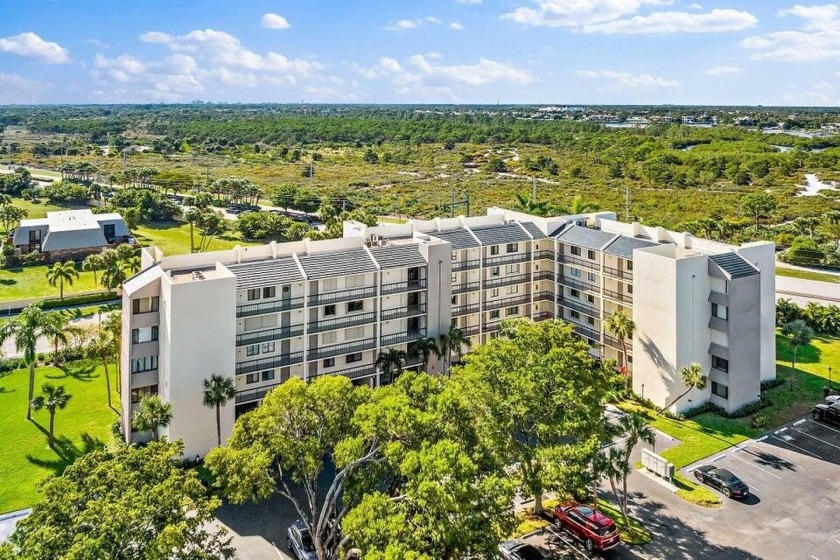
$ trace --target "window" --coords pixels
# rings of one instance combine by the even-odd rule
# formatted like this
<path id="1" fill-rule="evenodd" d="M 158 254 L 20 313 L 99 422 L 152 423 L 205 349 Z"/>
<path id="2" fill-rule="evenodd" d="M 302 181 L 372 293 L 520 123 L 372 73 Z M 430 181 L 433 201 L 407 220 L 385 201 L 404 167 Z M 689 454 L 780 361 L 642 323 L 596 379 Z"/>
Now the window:
<path id="1" fill-rule="evenodd" d="M 335 366 L 335 358 L 325 358 L 322 363 L 322 367 L 326 368 L 330 368 Z"/>
<path id="2" fill-rule="evenodd" d="M 492 267 L 491 270 L 491 277 L 496 277 L 500 276 L 500 267 Z"/>
<path id="3" fill-rule="evenodd" d="M 517 294 L 519 291 L 519 286 L 517 285 L 507 286 L 507 294 L 510 295 Z"/>
<path id="4" fill-rule="evenodd" d="M 338 290 L 337 283 L 337 278 L 328 278 L 330 279 L 325 279 L 321 281 L 321 287 L 323 292 L 332 292 Z"/>
<path id="5" fill-rule="evenodd" d="M 492 288 L 489 296 L 494 298 L 499 296 L 499 289 L 497 288 Z"/>
<path id="6" fill-rule="evenodd" d="M 490 254 L 493 255 L 498 255 L 500 247 L 496 245 L 490 247 Z"/>
<path id="7" fill-rule="evenodd" d="M 571 246 L 570 249 L 571 254 L 576 256 L 580 256 L 581 254 L 581 250 L 580 248 L 575 246 Z"/>
<path id="8" fill-rule="evenodd" d="M 572 310 L 570 312 L 570 316 L 575 319 L 579 320 L 580 318 L 580 313 L 576 311 Z"/>
<path id="9" fill-rule="evenodd" d="M 114 238 L 116 236 L 115 233 L 115 224 L 105 224 L 103 230 L 104 228 L 104 234 L 105 238 L 109 240 Z"/>
<path id="10" fill-rule="evenodd" d="M 259 382 L 259 373 L 252 373 L 246 375 L 246 384 L 251 384 Z"/>
<path id="11" fill-rule="evenodd" d="M 513 306 L 515 307 L 510 307 L 506 309 L 506 316 L 516 315 L 519 313 L 518 306 Z"/>
<path id="12" fill-rule="evenodd" d="M 724 372 L 728 372 L 728 360 L 712 355 L 712 367 L 719 370 Z"/>
<path id="13" fill-rule="evenodd" d="M 254 356 L 259 355 L 260 351 L 260 345 L 258 344 L 254 344 L 252 345 L 248 345 L 246 348 L 246 356 Z"/>
<path id="14" fill-rule="evenodd" d="M 265 382 L 266 381 L 270 381 L 275 379 L 275 371 L 273 370 L 265 370 L 267 371 L 262 371 L 260 375 L 261 379 L 261 381 Z"/>
<path id="15" fill-rule="evenodd" d="M 631 260 L 627 260 L 626 263 L 626 268 L 628 271 L 632 271 L 633 269 L 633 261 Z"/>
<path id="16" fill-rule="evenodd" d="M 158 385 L 152 385 L 152 386 L 137 388 L 131 390 L 131 400 L 132 404 L 136 404 L 140 402 L 143 397 L 158 394 Z"/>
<path id="17" fill-rule="evenodd" d="M 247 300 L 250 301 L 259 300 L 261 295 L 261 290 L 258 288 L 252 288 L 254 289 L 249 289 L 247 292 Z"/>
<path id="18" fill-rule="evenodd" d="M 362 338 L 365 336 L 365 327 L 363 326 L 356 327 L 345 329 L 345 340 L 354 340 Z"/>
<path id="19" fill-rule="evenodd" d="M 249 317 L 244 320 L 244 331 L 251 331 L 277 327 L 279 318 L 278 314 L 272 314 L 270 315 L 265 315 L 254 317 Z"/>
<path id="20" fill-rule="evenodd" d="M 725 320 L 728 320 L 728 307 L 724 305 L 720 305 L 712 302 L 712 316 Z"/>
<path id="21" fill-rule="evenodd" d="M 138 344 L 158 340 L 158 326 L 153 326 L 151 327 L 138 328 L 132 330 L 132 344 Z"/>
<path id="22" fill-rule="evenodd" d="M 712 381 L 712 394 L 713 394 L 725 399 L 728 399 L 728 386 Z"/>
<path id="23" fill-rule="evenodd" d="M 596 258 L 596 254 L 595 251 L 591 250 L 588 250 L 587 255 L 588 259 L 593 260 L 597 259 Z"/>
<path id="24" fill-rule="evenodd" d="M 520 269 L 520 264 L 516 263 L 518 264 L 512 264 L 507 266 L 507 274 L 515 274 L 519 273 Z"/>
<path id="25" fill-rule="evenodd" d="M 632 284 L 628 284 L 626 289 L 628 294 L 632 294 L 633 292 L 633 288 Z"/>
<path id="26" fill-rule="evenodd" d="M 596 282 L 597 281 L 596 274 L 593 272 L 588 272 L 587 275 L 587 280 L 592 283 Z"/>
<path id="27" fill-rule="evenodd" d="M 595 319 L 592 317 L 587 317 L 587 323 L 592 326 L 596 325 L 595 324 Z"/>
<path id="28" fill-rule="evenodd" d="M 491 320 L 494 319 L 499 319 L 500 317 L 500 310 L 493 310 L 489 312 L 489 316 Z"/>
<path id="29" fill-rule="evenodd" d="M 262 344 L 261 352 L 264 353 L 272 353 L 275 351 L 276 347 L 276 343 L 272 341 L 273 342 L 267 342 Z"/>
<path id="30" fill-rule="evenodd" d="M 324 316 L 326 317 L 331 316 L 335 316 L 336 314 L 336 305 L 332 304 L 333 305 L 328 305 L 324 306 Z"/>
<path id="31" fill-rule="evenodd" d="M 321 343 L 324 345 L 332 344 L 337 342 L 337 331 L 330 331 L 322 334 L 321 337 Z"/>
<path id="32" fill-rule="evenodd" d="M 158 356 L 156 355 L 131 359 L 131 373 L 140 373 L 157 369 L 158 365 Z"/>
<path id="33" fill-rule="evenodd" d="M 276 297 L 276 287 L 274 286 L 270 286 L 268 287 L 264 287 L 262 291 L 262 296 L 264 299 L 268 299 Z"/>
<path id="34" fill-rule="evenodd" d="M 138 314 L 158 311 L 159 307 L 159 297 L 155 296 L 154 297 L 133 299 L 132 304 L 132 310 L 133 314 Z"/>
<path id="35" fill-rule="evenodd" d="M 451 277 L 451 281 L 453 284 L 458 282 L 458 277 L 457 273 L 453 273 Z"/>
<path id="36" fill-rule="evenodd" d="M 363 301 L 352 301 L 347 303 L 347 307 L 346 308 L 348 313 L 351 312 L 357 312 L 363 310 Z"/>
<path id="37" fill-rule="evenodd" d="M 570 274 L 571 276 L 579 278 L 583 275 L 580 269 L 574 268 L 569 268 Z"/>
<path id="38" fill-rule="evenodd" d="M 595 303 L 595 296 L 588 293 L 587 298 L 588 303 L 593 304 Z"/>
<path id="39" fill-rule="evenodd" d="M 458 260 L 458 254 L 454 252 L 452 252 L 451 255 L 451 259 L 453 262 Z"/>
<path id="40" fill-rule="evenodd" d="M 362 360 L 362 353 L 360 352 L 358 353 L 348 354 L 346 357 L 346 363 L 348 364 L 358 362 Z"/>
<path id="41" fill-rule="evenodd" d="M 580 297 L 580 293 L 579 290 L 575 289 L 570 289 L 569 292 L 571 297 L 578 298 Z"/>
<path id="42" fill-rule="evenodd" d="M 518 251 L 518 243 L 510 243 L 506 245 L 506 252 L 509 253 L 514 253 Z"/>

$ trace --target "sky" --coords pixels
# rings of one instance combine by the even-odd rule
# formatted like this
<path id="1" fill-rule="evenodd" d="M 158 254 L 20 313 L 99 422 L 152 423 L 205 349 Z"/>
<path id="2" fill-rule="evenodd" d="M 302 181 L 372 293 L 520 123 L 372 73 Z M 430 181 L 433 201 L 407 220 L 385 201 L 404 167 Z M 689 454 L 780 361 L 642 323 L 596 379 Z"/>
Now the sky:
<path id="1" fill-rule="evenodd" d="M 211 0 L 122 2 L 99 0 L 15 0 L 5 3 L 0 17 L 0 104 L 155 103 L 165 102 L 400 103 L 816 105 L 840 105 L 840 5 L 766 0 L 455 0 Z"/>

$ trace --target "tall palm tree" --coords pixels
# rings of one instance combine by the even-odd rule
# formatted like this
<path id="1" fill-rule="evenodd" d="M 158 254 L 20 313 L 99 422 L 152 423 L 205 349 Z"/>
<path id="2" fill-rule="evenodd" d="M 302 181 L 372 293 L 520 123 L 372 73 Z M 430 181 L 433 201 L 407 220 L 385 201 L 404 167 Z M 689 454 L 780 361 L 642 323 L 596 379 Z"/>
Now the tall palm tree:
<path id="1" fill-rule="evenodd" d="M 659 410 L 657 414 L 661 415 L 664 411 L 672 406 L 693 389 L 697 389 L 701 390 L 705 388 L 708 382 L 708 378 L 703 373 L 702 365 L 694 363 L 685 367 L 679 372 L 684 386 L 688 389 L 671 402 Z"/>
<path id="2" fill-rule="evenodd" d="M 568 214 L 575 215 L 596 211 L 600 208 L 597 204 L 590 202 L 584 201 L 581 195 L 575 195 L 572 200 L 572 202 L 568 209 Z"/>
<path id="3" fill-rule="evenodd" d="M 539 202 L 529 196 L 516 193 L 515 196 L 515 202 L 514 209 L 529 214 L 539 216 L 544 216 L 548 213 L 547 201 Z"/>
<path id="4" fill-rule="evenodd" d="M 98 284 L 98 272 L 103 270 L 105 264 L 101 254 L 91 254 L 86 257 L 83 262 L 82 265 L 83 270 L 93 272 L 95 284 Z"/>
<path id="5" fill-rule="evenodd" d="M 438 358 L 442 357 L 442 353 L 436 340 L 432 337 L 425 337 L 416 342 L 416 349 L 422 359 L 424 366 L 428 367 L 428 362 L 431 355 L 435 356 Z"/>
<path id="6" fill-rule="evenodd" d="M 115 365 L 117 392 L 121 394 L 121 366 L 120 361 L 122 337 L 122 313 L 119 311 L 114 311 L 109 314 L 103 322 L 100 328 L 104 330 L 109 334 L 111 342 L 111 351 Z"/>
<path id="7" fill-rule="evenodd" d="M 64 386 L 55 386 L 49 383 L 45 383 L 42 387 L 43 395 L 33 398 L 31 404 L 32 408 L 37 411 L 46 408 L 50 414 L 49 433 L 49 443 L 51 447 L 54 445 L 54 423 L 56 411 L 66 407 L 71 398 L 70 394 L 66 393 Z"/>
<path id="8" fill-rule="evenodd" d="M 624 463 L 617 471 L 621 473 L 622 487 L 622 496 L 620 504 L 623 515 L 625 519 L 626 526 L 630 527 L 628 511 L 628 500 L 627 481 L 628 475 L 631 471 L 631 452 L 640 441 L 651 445 L 655 445 L 655 433 L 645 417 L 635 412 L 622 415 L 619 419 L 619 428 L 623 437 L 625 438 L 624 447 L 621 457 Z"/>
<path id="9" fill-rule="evenodd" d="M 634 321 L 621 311 L 618 311 L 607 317 L 604 323 L 608 330 L 617 337 L 622 348 L 622 372 L 625 377 L 625 390 L 629 390 L 631 376 L 628 367 L 628 359 L 626 341 L 632 338 L 636 328 Z"/>
<path id="10" fill-rule="evenodd" d="M 798 319 L 782 325 L 782 334 L 788 338 L 792 353 L 792 360 L 790 382 L 790 390 L 794 389 L 795 366 L 796 362 L 797 351 L 799 347 L 808 345 L 814 336 L 814 332 L 812 328 L 807 325 L 804 320 Z"/>
<path id="11" fill-rule="evenodd" d="M 236 391 L 233 379 L 217 374 L 212 374 L 210 379 L 205 379 L 203 382 L 204 389 L 203 396 L 203 404 L 210 408 L 215 408 L 218 446 L 221 446 L 220 408 L 228 403 L 228 401 L 234 398 Z"/>
<path id="12" fill-rule="evenodd" d="M 142 399 L 132 421 L 132 426 L 135 430 L 143 432 L 150 431 L 155 442 L 159 439 L 159 429 L 169 425 L 173 418 L 173 414 L 172 403 L 164 401 L 157 395 L 148 395 Z"/>
<path id="13" fill-rule="evenodd" d="M 407 359 L 406 351 L 390 348 L 386 351 L 381 351 L 377 357 L 375 364 L 382 372 L 385 384 L 391 383 L 402 371 Z"/>
<path id="14" fill-rule="evenodd" d="M 100 329 L 96 337 L 91 340 L 87 346 L 87 350 L 90 355 L 99 359 L 102 361 L 106 383 L 107 397 L 108 408 L 112 408 L 111 390 L 109 368 L 109 363 L 112 356 L 113 346 L 113 341 L 109 332 L 105 330 Z"/>
<path id="15" fill-rule="evenodd" d="M 66 336 L 63 331 L 57 328 L 57 321 L 52 317 L 53 313 L 47 313 L 37 304 L 32 304 L 24 309 L 17 317 L 9 321 L 0 328 L 0 343 L 10 339 L 14 339 L 15 347 L 17 351 L 22 353 L 29 370 L 29 382 L 27 419 L 31 420 L 31 406 L 34 396 L 35 368 L 37 357 L 36 348 L 38 339 L 42 337 L 55 339 L 66 342 Z"/>
<path id="16" fill-rule="evenodd" d="M 626 507 L 627 501 L 627 492 L 626 481 L 632 469 L 630 464 L 629 455 L 625 450 L 614 447 L 610 447 L 605 454 L 603 463 L 604 471 L 609 480 L 613 494 L 618 502 L 626 526 L 632 531 Z M 623 486 L 623 492 L 619 496 L 618 487 L 618 482 L 622 482 Z"/>
<path id="17" fill-rule="evenodd" d="M 455 352 L 460 362 L 462 352 L 464 347 L 470 348 L 472 343 L 468 337 L 464 336 L 463 331 L 455 325 L 451 325 L 448 333 L 439 336 L 438 346 L 444 358 L 445 371 L 448 373 L 452 363 L 452 353 Z"/>
<path id="18" fill-rule="evenodd" d="M 78 278 L 79 274 L 73 262 L 68 260 L 68 261 L 54 263 L 47 271 L 46 276 L 50 285 L 54 287 L 59 283 L 60 289 L 60 299 L 63 300 L 64 286 L 65 282 L 71 287 L 74 280 Z"/>

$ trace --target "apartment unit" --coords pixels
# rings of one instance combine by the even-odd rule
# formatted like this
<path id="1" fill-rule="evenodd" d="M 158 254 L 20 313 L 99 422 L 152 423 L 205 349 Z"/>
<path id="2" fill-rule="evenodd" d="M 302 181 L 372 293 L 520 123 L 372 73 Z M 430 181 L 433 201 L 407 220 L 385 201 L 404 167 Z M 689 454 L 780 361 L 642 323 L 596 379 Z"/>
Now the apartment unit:
<path id="1" fill-rule="evenodd" d="M 48 212 L 46 218 L 21 220 L 20 226 L 13 232 L 12 243 L 19 253 L 35 252 L 44 253 L 48 262 L 67 258 L 78 259 L 112 245 L 130 241 L 130 233 L 121 215 L 115 213 L 101 214 L 93 214 L 89 209 Z"/>
<path id="2" fill-rule="evenodd" d="M 173 403 L 174 420 L 162 433 L 185 441 L 187 455 L 204 455 L 216 442 L 214 411 L 202 406 L 202 381 L 215 372 L 234 377 L 238 393 L 222 414 L 223 437 L 229 434 L 236 416 L 258 405 L 267 392 L 293 375 L 308 381 L 319 375 L 338 374 L 371 386 L 391 382 L 376 365 L 377 356 L 393 347 L 406 352 L 409 368 L 441 371 L 438 359 L 423 365 L 416 342 L 445 333 L 453 323 L 477 344 L 497 335 L 501 320 L 520 317 L 566 319 L 589 345 L 594 356 L 622 360 L 625 347 L 635 391 L 663 406 L 683 391 L 678 370 L 694 362 L 700 363 L 712 381 L 705 391 L 695 391 L 672 407 L 677 411 L 710 400 L 731 411 L 758 398 L 760 380 L 775 377 L 774 294 L 774 245 L 764 242 L 734 247 L 656 228 L 618 222 L 612 212 L 542 218 L 491 207 L 486 216 L 450 218 L 373 227 L 345 222 L 343 239 L 264 245 L 210 253 L 166 257 L 157 249 L 143 249 L 141 272 L 123 285 L 123 380 L 122 421 L 127 441 L 148 436 L 131 432 L 131 415 L 143 395 L 156 394 Z M 621 342 L 605 326 L 605 320 L 618 310 L 633 318 L 638 326 L 632 340 Z"/>

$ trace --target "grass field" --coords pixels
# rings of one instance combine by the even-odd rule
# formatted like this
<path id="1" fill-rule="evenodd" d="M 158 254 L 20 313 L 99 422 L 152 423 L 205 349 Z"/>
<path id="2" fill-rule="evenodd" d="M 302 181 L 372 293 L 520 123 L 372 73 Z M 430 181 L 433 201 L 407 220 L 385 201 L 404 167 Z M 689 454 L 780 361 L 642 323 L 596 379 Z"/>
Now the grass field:
<path id="1" fill-rule="evenodd" d="M 38 265 L 12 269 L 0 269 L 0 301 L 5 301 L 41 297 L 59 297 L 59 288 L 51 286 L 46 279 L 47 265 Z M 95 283 L 93 273 L 82 271 L 78 264 L 77 269 L 80 274 L 79 278 L 75 279 L 72 286 L 65 283 L 64 291 L 65 296 L 75 293 L 94 291 L 101 291 L 103 288 Z"/>
<path id="2" fill-rule="evenodd" d="M 38 484 L 50 475 L 59 474 L 77 457 L 83 453 L 111 443 L 111 425 L 118 417 L 116 412 L 108 408 L 106 398 L 106 387 L 102 366 L 89 362 L 74 362 L 63 370 L 45 366 L 36 370 L 35 392 L 37 396 L 44 382 L 62 385 L 72 397 L 66 408 L 56 413 L 55 430 L 57 442 L 54 450 L 49 447 L 47 434 L 49 415 L 46 410 L 34 412 L 32 422 L 26 420 L 28 385 L 28 370 L 17 370 L 0 376 L 0 424 L 3 428 L 0 440 L 0 513 L 21 509 L 32 505 L 39 497 Z M 114 391 L 113 402 L 118 409 L 118 395 Z M 114 372 L 111 367 L 112 390 L 115 386 Z"/>
<path id="3" fill-rule="evenodd" d="M 148 226 L 144 225 L 133 230 L 137 238 L 143 246 L 155 246 L 161 249 L 165 255 L 190 254 L 190 238 L 189 225 L 181 222 L 160 222 Z M 254 243 L 244 241 L 235 234 L 230 233 L 220 237 L 213 238 L 208 247 L 208 251 L 214 251 L 230 249 L 237 245 L 254 245 Z M 200 236 L 198 231 L 194 231 L 194 242 L 198 246 Z"/>
<path id="4" fill-rule="evenodd" d="M 829 274 L 815 271 L 808 271 L 796 269 L 777 267 L 776 272 L 777 276 L 791 277 L 800 279 L 836 283 L 840 283 L 840 275 Z"/>

